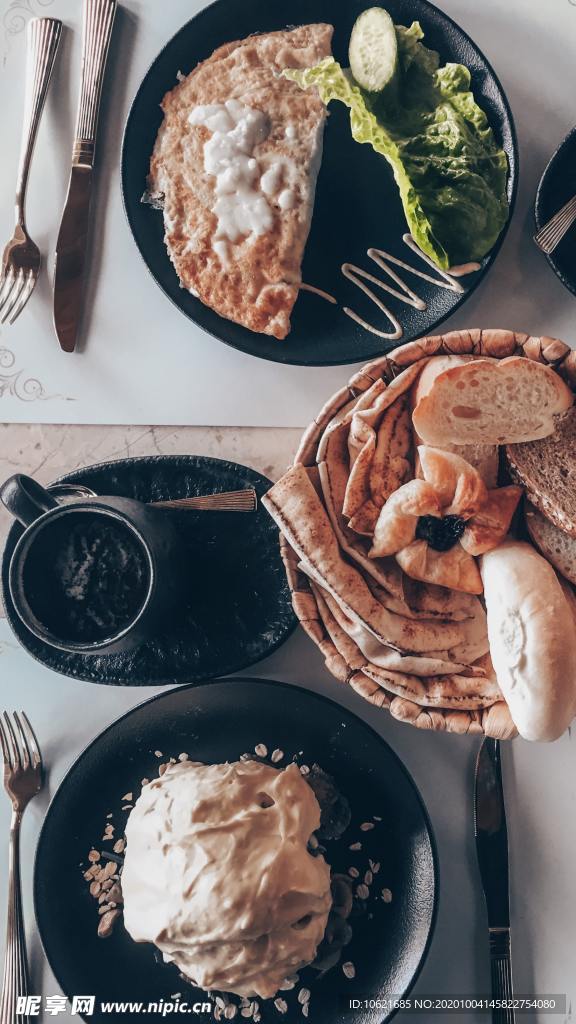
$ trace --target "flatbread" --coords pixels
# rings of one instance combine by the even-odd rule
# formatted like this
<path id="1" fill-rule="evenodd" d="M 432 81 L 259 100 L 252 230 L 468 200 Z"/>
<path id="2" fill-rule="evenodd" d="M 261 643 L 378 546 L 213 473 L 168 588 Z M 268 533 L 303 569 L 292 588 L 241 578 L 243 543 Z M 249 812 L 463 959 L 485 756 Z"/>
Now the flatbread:
<path id="1" fill-rule="evenodd" d="M 333 26 L 313 23 L 295 29 L 252 36 L 220 47 L 163 98 L 162 107 L 165 117 L 158 134 L 150 166 L 149 192 L 163 197 L 165 243 L 182 285 L 221 315 L 256 331 L 283 339 L 290 331 L 290 315 L 301 284 L 301 263 L 311 221 L 317 175 L 321 159 L 325 107 L 314 89 L 304 90 L 279 74 L 284 68 L 310 67 L 329 55 Z M 226 241 L 225 252 L 215 244 L 219 223 L 214 211 L 216 177 L 204 170 L 204 145 L 211 135 L 207 125 L 188 122 L 194 108 L 235 100 L 267 116 L 268 133 L 251 151 L 261 175 L 274 164 L 282 168 L 276 194 L 269 198 L 273 225 L 263 233 L 247 235 L 234 242 Z M 283 210 L 279 202 L 280 188 L 289 187 L 294 206 Z"/>
<path id="2" fill-rule="evenodd" d="M 359 624 L 346 616 L 335 599 L 316 584 L 311 582 L 312 590 L 318 601 L 322 601 L 326 615 L 324 623 L 329 630 L 336 627 L 345 634 L 348 639 L 360 653 L 363 664 L 370 663 L 381 668 L 426 677 L 453 673 L 479 677 L 487 675 L 485 669 L 479 666 L 468 665 L 465 661 L 457 662 L 449 659 L 446 651 L 432 651 L 416 656 L 403 654 L 382 644 L 367 630 Z"/>
<path id="3" fill-rule="evenodd" d="M 442 659 L 441 652 L 436 656 L 405 656 L 380 644 L 368 633 L 350 620 L 342 622 L 340 610 L 336 602 L 316 584 L 311 585 L 323 623 L 337 651 L 349 667 L 350 674 L 360 671 L 389 694 L 406 698 L 423 707 L 455 707 L 472 710 L 488 706 L 501 696 L 490 661 L 474 666 L 459 665 Z M 373 657 L 367 657 L 367 649 Z"/>
<path id="4" fill-rule="evenodd" d="M 315 580 L 337 599 L 345 614 L 364 627 L 384 644 L 405 652 L 419 652 L 458 649 L 462 643 L 467 623 L 456 623 L 449 621 L 416 620 L 390 612 L 374 597 L 360 572 L 343 559 L 337 540 L 325 509 L 304 467 L 298 465 L 293 467 L 261 500 Z"/>
<path id="5" fill-rule="evenodd" d="M 393 558 L 369 558 L 371 542 L 350 529 L 343 512 L 349 471 L 348 435 L 353 418 L 364 412 L 368 414 L 376 407 L 382 414 L 412 387 L 426 360 L 422 360 L 401 373 L 389 386 L 380 378 L 358 398 L 354 398 L 328 424 L 319 445 L 317 457 L 323 501 L 341 550 L 359 565 L 367 579 L 372 579 L 399 602 L 394 607 L 386 600 L 386 607 L 409 616 L 425 613 L 425 617 L 457 620 L 477 616 L 477 601 L 467 595 L 436 586 L 410 580 L 401 570 Z"/>

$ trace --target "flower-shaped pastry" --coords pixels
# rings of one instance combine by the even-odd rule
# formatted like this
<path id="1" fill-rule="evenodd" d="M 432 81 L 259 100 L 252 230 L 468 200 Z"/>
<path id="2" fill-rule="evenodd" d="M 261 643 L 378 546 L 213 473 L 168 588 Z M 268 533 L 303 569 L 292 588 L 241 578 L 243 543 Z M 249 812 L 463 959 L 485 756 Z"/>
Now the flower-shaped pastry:
<path id="1" fill-rule="evenodd" d="M 426 446 L 418 446 L 418 453 L 421 478 L 414 479 L 400 487 L 389 497 L 380 514 L 375 527 L 370 557 L 377 558 L 393 555 L 403 570 L 411 578 L 478 595 L 483 589 L 479 570 L 474 557 L 496 547 L 506 535 L 522 492 L 521 487 L 509 486 L 488 490 L 477 471 L 459 455 Z"/>

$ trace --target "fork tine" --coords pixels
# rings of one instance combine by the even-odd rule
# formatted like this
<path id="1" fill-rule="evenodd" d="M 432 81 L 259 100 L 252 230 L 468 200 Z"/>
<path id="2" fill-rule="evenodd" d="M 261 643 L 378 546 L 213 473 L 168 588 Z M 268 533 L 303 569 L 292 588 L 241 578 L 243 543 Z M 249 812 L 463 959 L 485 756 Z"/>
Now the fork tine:
<path id="1" fill-rule="evenodd" d="M 26 771 L 30 766 L 32 761 L 27 739 L 17 712 L 13 712 L 13 718 L 20 741 L 20 747 L 19 745 L 22 768 Z"/>
<path id="2" fill-rule="evenodd" d="M 36 277 L 33 271 L 29 271 L 26 277 L 24 288 L 19 299 L 13 308 L 11 314 L 8 314 L 9 318 L 9 323 L 13 324 L 22 311 L 31 295 L 36 282 Z"/>
<path id="3" fill-rule="evenodd" d="M 569 216 L 569 211 L 562 211 L 545 225 L 540 230 L 537 234 L 537 237 L 542 238 L 546 238 L 555 232 L 560 224 Z"/>
<path id="4" fill-rule="evenodd" d="M 15 274 L 13 267 L 9 266 L 5 273 L 4 273 L 0 287 L 0 309 L 2 306 L 7 296 L 11 290 L 14 282 Z"/>
<path id="5" fill-rule="evenodd" d="M 42 768 L 42 758 L 39 744 L 37 738 L 30 722 L 25 712 L 21 711 L 21 716 L 25 726 L 28 740 L 28 749 L 30 750 L 32 757 L 32 764 L 33 768 Z"/>
<path id="6" fill-rule="evenodd" d="M 2 755 L 5 767 L 10 768 L 12 767 L 10 752 L 7 738 L 1 718 L 0 719 L 0 744 L 2 751 Z"/>
<path id="7" fill-rule="evenodd" d="M 534 237 L 534 241 L 545 253 L 550 254 L 556 247 L 569 229 L 576 218 L 576 196 L 573 196 L 537 233 Z"/>
<path id="8" fill-rule="evenodd" d="M 25 276 L 24 272 L 21 268 L 16 276 L 13 288 L 0 307 L 0 325 L 6 321 L 19 298 L 24 287 Z"/>
<path id="9" fill-rule="evenodd" d="M 11 755 L 11 765 L 12 769 L 17 769 L 21 768 L 20 752 L 18 746 L 12 725 L 9 717 L 6 711 L 4 711 L 3 715 L 6 734 Z"/>
<path id="10" fill-rule="evenodd" d="M 564 225 L 570 222 L 573 218 L 576 207 L 576 203 L 569 208 L 551 222 L 540 232 L 540 236 L 545 238 L 553 236 L 559 231 L 563 229 Z"/>

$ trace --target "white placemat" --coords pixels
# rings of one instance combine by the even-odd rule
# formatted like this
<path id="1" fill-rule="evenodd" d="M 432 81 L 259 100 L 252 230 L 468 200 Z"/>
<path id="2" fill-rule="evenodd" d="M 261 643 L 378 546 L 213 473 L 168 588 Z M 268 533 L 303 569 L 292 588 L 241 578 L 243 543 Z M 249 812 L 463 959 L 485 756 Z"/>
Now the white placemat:
<path id="1" fill-rule="evenodd" d="M 51 291 L 45 270 L 25 313 L 14 326 L 0 332 L 0 420 L 17 422 L 304 426 L 350 374 L 348 367 L 306 369 L 270 363 L 238 353 L 206 335 L 181 315 L 161 293 L 141 261 L 126 224 L 120 199 L 119 160 L 123 125 L 131 99 L 149 64 L 172 34 L 202 6 L 202 0 L 123 0 L 115 29 L 102 113 L 95 218 L 95 257 L 90 277 L 88 331 L 83 351 L 68 355 L 60 352 L 51 324 Z M 497 326 L 560 336 L 570 343 L 576 336 L 573 326 L 574 299 L 565 292 L 531 242 L 533 194 L 544 163 L 574 121 L 573 37 L 576 31 L 576 7 L 573 0 L 553 0 L 545 5 L 532 0 L 483 0 L 441 0 L 440 6 L 466 29 L 493 63 L 508 94 L 515 115 L 521 147 L 521 190 L 513 224 L 495 268 L 468 304 L 451 319 L 450 327 Z M 23 96 L 24 25 L 33 14 L 55 15 L 68 25 L 41 128 L 30 184 L 28 217 L 31 233 L 51 261 L 66 189 L 79 80 L 81 0 L 0 0 L 0 88 L 2 123 L 2 158 L 0 162 L 0 241 L 9 238 Z"/>

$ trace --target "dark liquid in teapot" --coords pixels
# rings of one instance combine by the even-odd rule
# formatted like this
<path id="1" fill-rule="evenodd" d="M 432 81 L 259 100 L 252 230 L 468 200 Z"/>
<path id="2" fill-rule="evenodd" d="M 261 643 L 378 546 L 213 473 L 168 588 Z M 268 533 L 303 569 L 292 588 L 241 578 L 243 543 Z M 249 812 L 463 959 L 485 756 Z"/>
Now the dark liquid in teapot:
<path id="1" fill-rule="evenodd" d="M 123 631 L 135 618 L 146 600 L 149 582 L 149 569 L 145 552 L 139 540 L 128 527 L 110 517 L 96 513 L 79 511 L 56 520 L 39 533 L 28 554 L 23 573 L 24 592 L 29 605 L 39 622 L 55 637 L 65 641 L 82 643 L 101 642 Z"/>

